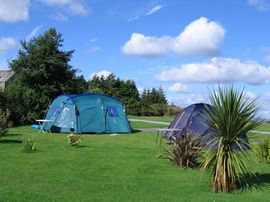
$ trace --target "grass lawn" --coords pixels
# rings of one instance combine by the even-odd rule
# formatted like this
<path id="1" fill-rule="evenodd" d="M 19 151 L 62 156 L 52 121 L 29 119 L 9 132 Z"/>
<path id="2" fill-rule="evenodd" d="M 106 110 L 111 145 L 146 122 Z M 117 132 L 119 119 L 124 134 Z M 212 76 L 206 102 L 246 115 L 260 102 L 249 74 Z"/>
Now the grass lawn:
<path id="1" fill-rule="evenodd" d="M 208 174 L 202 176 L 198 169 L 182 169 L 174 166 L 166 160 L 156 158 L 162 151 L 155 143 L 156 132 L 139 132 L 131 134 L 114 136 L 104 135 L 84 135 L 82 140 L 81 147 L 75 148 L 68 145 L 66 135 L 60 134 L 43 134 L 31 129 L 30 126 L 11 128 L 8 136 L 3 137 L 0 141 L 0 171 L 1 175 L 0 186 L 0 201 L 98 201 L 210 201 L 269 201 L 270 187 L 270 165 L 257 163 L 254 156 L 250 164 L 252 171 L 260 174 L 259 179 L 262 189 L 257 189 L 254 187 L 245 191 L 240 190 L 229 194 L 221 193 L 217 194 L 212 192 L 209 183 L 210 178 Z M 22 142 L 25 137 L 29 137 L 37 142 L 37 147 L 39 151 L 35 153 L 26 153 L 20 152 L 23 146 Z M 253 138 L 264 138 L 268 135 L 252 135 Z"/>
<path id="2" fill-rule="evenodd" d="M 149 116 L 128 116 L 129 119 L 139 119 L 146 120 L 157 121 L 166 122 L 170 123 L 175 117 L 176 116 L 155 116 L 157 117 Z"/>

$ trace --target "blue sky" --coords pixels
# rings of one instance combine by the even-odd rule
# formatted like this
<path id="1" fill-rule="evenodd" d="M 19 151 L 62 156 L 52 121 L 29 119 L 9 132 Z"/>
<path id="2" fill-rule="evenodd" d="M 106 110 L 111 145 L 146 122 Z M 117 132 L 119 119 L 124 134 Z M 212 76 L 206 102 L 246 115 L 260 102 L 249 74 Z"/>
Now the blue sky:
<path id="1" fill-rule="evenodd" d="M 270 118 L 270 20 L 270 0 L 182 0 L 88 0 L 0 0 L 0 69 L 8 69 L 7 60 L 15 58 L 20 47 L 20 40 L 28 40 L 32 37 L 39 35 L 51 27 L 55 27 L 63 35 L 64 43 L 63 50 L 75 49 L 71 63 L 88 80 L 95 74 L 99 75 L 113 73 L 122 79 L 134 79 L 139 89 L 155 87 L 161 87 L 165 90 L 168 100 L 183 107 L 196 102 L 207 102 L 208 92 L 219 83 L 224 84 L 233 83 L 241 88 L 245 88 L 247 96 L 254 98 L 258 96 L 263 103 L 262 116 Z"/>

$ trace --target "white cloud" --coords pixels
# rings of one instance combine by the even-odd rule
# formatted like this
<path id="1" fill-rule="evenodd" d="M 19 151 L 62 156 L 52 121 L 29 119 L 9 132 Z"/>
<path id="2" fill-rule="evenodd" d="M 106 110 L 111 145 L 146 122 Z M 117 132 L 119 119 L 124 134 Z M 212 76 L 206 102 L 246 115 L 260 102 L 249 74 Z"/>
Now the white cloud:
<path id="1" fill-rule="evenodd" d="M 174 83 L 174 84 L 166 88 L 164 88 L 170 92 L 183 93 L 187 93 L 188 91 L 188 89 L 186 85 L 179 83 Z"/>
<path id="2" fill-rule="evenodd" d="M 132 22 L 133 21 L 138 20 L 142 17 L 145 17 L 153 14 L 159 11 L 164 8 L 164 5 L 157 5 L 153 7 L 149 10 L 149 11 L 145 13 L 141 13 L 132 17 L 128 19 L 128 22 Z"/>
<path id="3" fill-rule="evenodd" d="M 97 76 L 99 77 L 104 76 L 106 79 L 111 73 L 112 75 L 112 73 L 106 70 L 103 70 L 99 72 L 95 72 L 91 74 L 90 78 L 94 78 L 92 77 Z"/>
<path id="4" fill-rule="evenodd" d="M 254 7 L 258 10 L 261 11 L 265 11 L 269 9 L 269 3 L 265 0 L 248 0 L 248 4 Z"/>
<path id="5" fill-rule="evenodd" d="M 29 16 L 30 0 L 0 0 L 0 21 L 7 22 L 12 22 L 25 21 L 27 20 Z"/>
<path id="6" fill-rule="evenodd" d="M 180 55 L 214 55 L 219 53 L 219 46 L 224 37 L 225 33 L 225 31 L 223 27 L 217 23 L 213 21 L 210 21 L 206 18 L 202 17 L 199 19 L 194 21 L 187 26 L 181 34 L 177 37 L 176 38 L 173 44 L 173 50 Z"/>
<path id="7" fill-rule="evenodd" d="M 62 13 L 60 12 L 51 16 L 51 19 L 62 22 L 67 22 L 68 21 L 68 17 Z"/>
<path id="8" fill-rule="evenodd" d="M 89 49 L 90 53 L 94 53 L 102 51 L 102 48 L 98 45 L 93 45 L 95 46 L 91 46 Z"/>
<path id="9" fill-rule="evenodd" d="M 197 92 L 195 93 L 187 94 L 179 96 L 175 96 L 175 95 L 171 97 L 168 96 L 168 101 L 177 105 L 178 106 L 182 107 L 186 107 L 192 104 L 199 103 L 209 103 L 208 98 L 208 94 L 206 93 L 201 92 Z"/>
<path id="10" fill-rule="evenodd" d="M 263 93 L 262 97 L 266 100 L 264 101 L 267 101 L 269 104 L 270 100 L 270 91 L 268 92 Z"/>
<path id="11" fill-rule="evenodd" d="M 89 14 L 89 9 L 85 3 L 81 0 L 38 0 L 41 2 L 49 6 L 57 7 L 63 9 L 67 14 L 79 16 L 85 16 Z"/>
<path id="12" fill-rule="evenodd" d="M 122 48 L 123 53 L 130 55 L 142 56 L 149 57 L 162 55 L 168 52 L 169 46 L 171 39 L 170 37 L 166 37 L 156 38 L 158 37 L 145 36 L 142 34 L 137 33 L 133 33 L 129 41 L 125 43 L 125 44 Z"/>
<path id="13" fill-rule="evenodd" d="M 155 6 L 151 9 L 145 14 L 146 16 L 151 15 L 157 12 L 163 8 L 165 6 L 161 5 L 157 5 Z"/>
<path id="14" fill-rule="evenodd" d="M 26 38 L 27 42 L 28 41 L 32 38 L 36 36 L 37 36 L 37 35 L 40 30 L 44 25 L 39 25 L 37 26 L 36 26 Z"/>
<path id="15" fill-rule="evenodd" d="M 93 38 L 89 40 L 90 43 L 94 43 L 98 41 L 98 38 Z"/>
<path id="16" fill-rule="evenodd" d="M 247 99 L 252 99 L 252 100 L 257 98 L 258 96 L 254 93 L 250 91 L 246 90 L 244 92 L 245 97 L 249 98 Z"/>
<path id="17" fill-rule="evenodd" d="M 130 22 L 140 19 L 140 17 L 138 16 L 134 16 L 136 17 L 133 17 L 129 19 L 128 18 L 128 22 Z"/>
<path id="18" fill-rule="evenodd" d="M 155 77 L 159 80 L 164 81 L 172 81 L 194 83 L 222 83 L 241 82 L 251 84 L 263 84 L 270 81 L 270 68 L 261 65 L 256 62 L 252 61 L 240 61 L 239 59 L 229 58 L 213 58 L 205 62 L 199 63 L 194 63 L 184 64 L 179 67 L 173 67 L 163 71 Z"/>
<path id="19" fill-rule="evenodd" d="M 8 50 L 13 48 L 16 47 L 17 43 L 16 42 L 13 38 L 7 37 L 0 37 L 0 53 L 4 53 L 4 52 L 8 51 Z"/>
<path id="20" fill-rule="evenodd" d="M 265 56 L 264 61 L 265 59 L 265 61 L 270 63 L 270 55 L 266 55 L 268 56 Z"/>
<path id="21" fill-rule="evenodd" d="M 175 37 L 167 36 L 160 37 L 148 36 L 138 33 L 133 33 L 128 41 L 124 45 L 122 48 L 122 53 L 129 55 L 142 56 L 147 57 L 160 56 L 165 54 L 171 52 L 175 53 L 179 55 L 214 55 L 219 53 L 219 46 L 223 39 L 225 34 L 225 29 L 220 25 L 213 21 L 209 21 L 206 17 L 202 17 L 192 22 L 186 27 L 182 33 Z"/>

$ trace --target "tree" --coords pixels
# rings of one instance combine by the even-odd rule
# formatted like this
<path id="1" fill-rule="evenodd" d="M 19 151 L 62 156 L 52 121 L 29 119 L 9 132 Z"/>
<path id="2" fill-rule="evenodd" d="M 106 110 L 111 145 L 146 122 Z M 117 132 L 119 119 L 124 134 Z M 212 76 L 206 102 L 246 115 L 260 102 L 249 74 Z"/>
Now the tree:
<path id="1" fill-rule="evenodd" d="M 0 94 L 0 139 L 8 130 L 6 129 L 11 126 L 10 117 L 10 112 L 7 107 L 7 101 L 3 93 L 1 91 Z"/>
<path id="2" fill-rule="evenodd" d="M 83 91 L 81 84 L 86 83 L 82 77 L 76 77 L 76 70 L 69 64 L 74 50 L 66 51 L 60 49 L 63 45 L 63 40 L 61 34 L 57 32 L 55 28 L 51 28 L 42 35 L 38 37 L 34 37 L 29 41 L 21 41 L 21 48 L 18 52 L 18 55 L 16 59 L 10 61 L 9 66 L 15 73 L 14 78 L 8 87 L 6 93 L 9 101 L 13 119 L 16 124 L 21 124 L 28 123 L 37 118 L 42 117 L 50 100 L 63 93 L 78 93 Z"/>
<path id="3" fill-rule="evenodd" d="M 237 184 L 241 184 L 245 183 L 243 176 L 250 175 L 251 173 L 248 168 L 247 163 L 247 148 L 249 148 L 249 143 L 247 138 L 244 138 L 249 131 L 254 129 L 261 124 L 262 120 L 255 117 L 258 111 L 258 103 L 257 99 L 253 100 L 248 100 L 245 96 L 244 91 L 234 90 L 233 86 L 229 88 L 224 87 L 224 88 L 219 87 L 217 92 L 210 93 L 210 101 L 215 110 L 207 109 L 208 116 L 213 125 L 214 130 L 216 130 L 219 136 L 213 139 L 207 147 L 206 157 L 203 163 L 203 170 L 208 169 L 212 169 L 212 189 L 216 192 L 228 192 L 237 189 Z"/>
<path id="4" fill-rule="evenodd" d="M 157 89 L 155 88 L 150 89 L 144 89 L 144 90 L 141 97 L 141 115 L 152 116 L 162 116 L 165 114 L 166 108 L 168 103 L 162 88 Z"/>
<path id="5" fill-rule="evenodd" d="M 168 105 L 167 106 L 165 114 L 167 116 L 173 116 L 180 112 L 181 110 L 182 112 L 182 109 L 173 103 L 172 103 Z"/>

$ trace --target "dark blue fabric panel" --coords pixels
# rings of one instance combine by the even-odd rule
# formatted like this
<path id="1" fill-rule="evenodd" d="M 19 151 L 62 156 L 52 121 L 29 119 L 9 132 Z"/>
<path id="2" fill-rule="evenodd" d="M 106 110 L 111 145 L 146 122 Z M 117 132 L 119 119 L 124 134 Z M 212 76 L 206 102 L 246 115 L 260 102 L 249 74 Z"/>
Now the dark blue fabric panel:
<path id="1" fill-rule="evenodd" d="M 117 111 L 117 108 L 113 106 L 107 106 L 106 108 L 109 116 L 112 117 L 119 117 L 119 115 Z"/>

